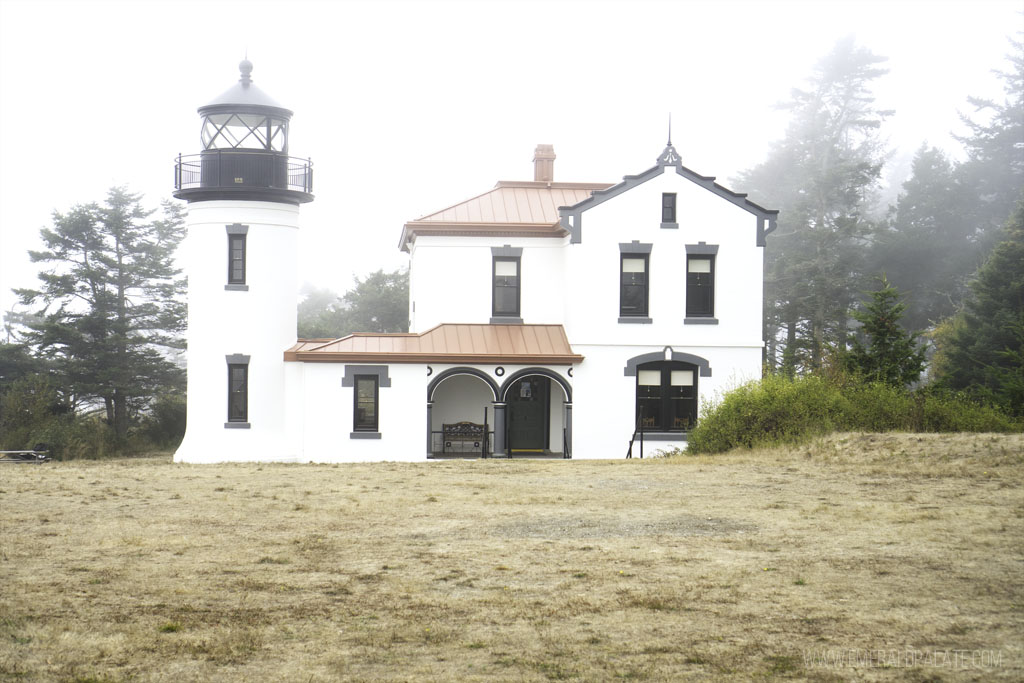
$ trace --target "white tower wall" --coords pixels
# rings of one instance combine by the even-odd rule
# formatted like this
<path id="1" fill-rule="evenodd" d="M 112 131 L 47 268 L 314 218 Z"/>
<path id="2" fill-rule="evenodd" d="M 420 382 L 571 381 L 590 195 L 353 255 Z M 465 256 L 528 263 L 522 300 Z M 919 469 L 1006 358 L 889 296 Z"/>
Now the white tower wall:
<path id="1" fill-rule="evenodd" d="M 301 452 L 301 434 L 293 434 L 297 424 L 287 419 L 284 351 L 296 341 L 298 206 L 264 201 L 216 200 L 189 203 L 183 266 L 189 276 L 187 350 L 188 372 L 186 436 L 174 456 L 175 462 L 203 463 L 229 461 L 294 461 Z M 228 355 L 248 356 L 248 426 L 228 425 Z M 228 226 L 246 226 L 246 291 L 228 287 Z"/>

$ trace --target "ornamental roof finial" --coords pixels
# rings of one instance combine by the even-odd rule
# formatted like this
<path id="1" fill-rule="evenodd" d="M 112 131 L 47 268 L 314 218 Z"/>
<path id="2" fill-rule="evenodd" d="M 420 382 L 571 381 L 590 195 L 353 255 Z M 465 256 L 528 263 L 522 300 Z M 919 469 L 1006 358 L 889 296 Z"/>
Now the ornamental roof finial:
<path id="1" fill-rule="evenodd" d="M 253 69 L 253 65 L 246 57 L 239 65 L 240 75 L 241 73 L 240 81 L 244 87 L 248 87 L 253 82 L 250 75 Z"/>

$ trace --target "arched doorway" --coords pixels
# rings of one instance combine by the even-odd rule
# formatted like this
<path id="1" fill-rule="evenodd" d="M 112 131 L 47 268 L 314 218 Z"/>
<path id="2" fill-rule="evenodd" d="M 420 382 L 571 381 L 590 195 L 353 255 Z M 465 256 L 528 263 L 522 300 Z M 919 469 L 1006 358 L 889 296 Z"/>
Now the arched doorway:
<path id="1" fill-rule="evenodd" d="M 551 454 L 569 457 L 571 450 L 571 389 L 565 379 L 557 373 L 541 368 L 531 368 L 514 373 L 502 386 L 500 396 L 505 404 L 505 423 L 506 445 L 509 456 Z"/>

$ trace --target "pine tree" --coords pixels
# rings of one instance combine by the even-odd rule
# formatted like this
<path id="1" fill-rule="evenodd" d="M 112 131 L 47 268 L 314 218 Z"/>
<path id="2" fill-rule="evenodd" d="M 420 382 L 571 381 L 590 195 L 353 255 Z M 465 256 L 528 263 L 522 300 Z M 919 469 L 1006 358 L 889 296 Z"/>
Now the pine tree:
<path id="1" fill-rule="evenodd" d="M 977 114 L 982 114 L 985 120 L 977 121 L 962 115 L 961 119 L 970 131 L 970 135 L 956 138 L 964 144 L 968 158 L 958 169 L 959 180 L 972 191 L 977 200 L 973 205 L 972 221 L 980 239 L 984 240 L 986 235 L 996 235 L 1013 211 L 1024 190 L 1024 84 L 1024 41 L 1010 39 L 1011 51 L 1007 58 L 1009 70 L 996 72 L 1004 82 L 1005 99 L 1001 102 L 975 97 L 967 98 Z"/>
<path id="2" fill-rule="evenodd" d="M 766 312 L 769 365 L 780 363 L 788 370 L 812 370 L 820 367 L 827 348 L 842 343 L 846 335 L 847 312 L 855 299 L 866 241 L 874 226 L 866 214 L 880 179 L 885 154 L 877 132 L 883 120 L 892 112 L 875 109 L 869 85 L 887 71 L 878 65 L 886 60 L 846 38 L 818 64 L 806 90 L 794 90 L 788 108 L 794 113 L 785 137 L 774 147 L 768 160 L 743 175 L 738 183 L 756 193 L 758 200 L 780 210 L 778 230 L 770 236 L 766 252 Z"/>
<path id="3" fill-rule="evenodd" d="M 184 280 L 174 265 L 174 253 L 184 234 L 182 210 L 174 204 L 164 203 L 162 218 L 155 220 L 141 205 L 141 197 L 122 188 L 112 188 L 103 204 L 77 205 L 65 214 L 54 212 L 53 227 L 40 231 L 46 250 L 29 252 L 32 261 L 50 266 L 39 274 L 40 288 L 17 290 L 23 305 L 43 304 L 25 340 L 55 365 L 74 406 L 101 402 L 108 421 L 120 440 L 126 436 L 130 419 L 165 387 L 181 383 L 183 374 L 167 357 L 166 350 L 184 347 L 180 335 L 185 323 Z"/>
<path id="4" fill-rule="evenodd" d="M 409 281 L 408 270 L 401 269 L 389 273 L 379 270 L 362 279 L 356 278 L 354 288 L 340 297 L 330 289 L 307 288 L 298 309 L 298 334 L 304 338 L 339 337 L 353 333 L 391 333 L 408 331 Z"/>
<path id="5" fill-rule="evenodd" d="M 959 310 L 967 291 L 967 283 L 983 260 L 983 252 L 990 247 L 979 240 L 971 216 L 971 205 L 978 200 L 961 181 L 952 163 L 941 150 L 923 145 L 914 156 L 911 176 L 903 185 L 895 206 L 891 207 L 889 219 L 876 235 L 871 252 L 871 271 L 888 273 L 892 284 L 908 297 L 903 321 L 904 329 L 919 330 L 928 328 Z"/>
<path id="6" fill-rule="evenodd" d="M 997 245 L 970 285 L 970 297 L 963 312 L 948 320 L 935 335 L 938 348 L 934 362 L 935 374 L 942 384 L 955 389 L 969 390 L 999 403 L 1016 415 L 1024 415 L 1024 202 L 1021 202 L 1005 227 L 1004 240 Z"/>
<path id="7" fill-rule="evenodd" d="M 850 340 L 850 349 L 842 356 L 847 370 L 855 373 L 871 381 L 878 381 L 895 386 L 906 386 L 918 380 L 925 366 L 925 348 L 918 342 L 919 334 L 905 332 L 900 322 L 907 306 L 900 301 L 900 294 L 883 275 L 879 280 L 881 286 L 870 294 L 870 300 L 851 314 L 863 326 Z"/>

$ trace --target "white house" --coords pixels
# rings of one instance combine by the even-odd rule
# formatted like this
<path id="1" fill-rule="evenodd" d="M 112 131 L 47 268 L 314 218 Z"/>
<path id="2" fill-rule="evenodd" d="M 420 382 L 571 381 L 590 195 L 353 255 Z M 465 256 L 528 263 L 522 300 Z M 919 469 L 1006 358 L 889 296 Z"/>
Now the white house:
<path id="1" fill-rule="evenodd" d="M 555 182 L 553 147 L 537 146 L 533 181 L 500 182 L 490 191 L 403 225 L 399 247 L 410 254 L 410 334 L 356 334 L 342 339 L 295 340 L 296 238 L 299 204 L 312 200 L 311 163 L 286 156 L 290 114 L 251 84 L 251 65 L 243 61 L 241 82 L 201 111 L 205 150 L 194 160 L 179 158 L 176 196 L 190 202 L 186 259 L 189 276 L 188 428 L 175 461 L 279 460 L 329 462 L 423 459 L 450 456 L 619 458 L 639 431 L 650 447 L 684 446 L 702 399 L 761 374 L 763 346 L 763 250 L 778 215 L 684 167 L 670 140 L 651 168 L 616 184 Z"/>

